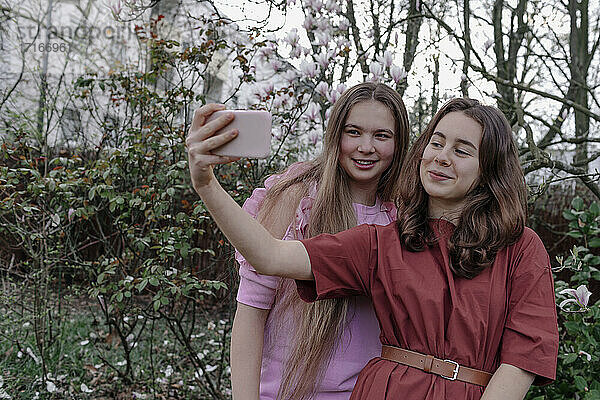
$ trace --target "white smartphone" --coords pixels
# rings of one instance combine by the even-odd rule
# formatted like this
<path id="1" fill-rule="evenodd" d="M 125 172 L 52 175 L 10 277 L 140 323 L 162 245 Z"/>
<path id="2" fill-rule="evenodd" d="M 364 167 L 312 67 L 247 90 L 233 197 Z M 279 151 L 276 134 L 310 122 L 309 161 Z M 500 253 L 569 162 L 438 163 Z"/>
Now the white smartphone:
<path id="1" fill-rule="evenodd" d="M 225 110 L 215 112 L 205 122 L 209 122 L 214 119 L 225 113 L 231 112 L 235 116 L 232 122 L 222 129 L 217 132 L 216 135 L 235 129 L 237 129 L 239 133 L 237 137 L 231 141 L 213 151 L 213 154 L 238 157 L 251 158 L 265 158 L 270 155 L 271 133 L 272 129 L 271 124 L 271 114 L 266 111 L 244 110 Z"/>

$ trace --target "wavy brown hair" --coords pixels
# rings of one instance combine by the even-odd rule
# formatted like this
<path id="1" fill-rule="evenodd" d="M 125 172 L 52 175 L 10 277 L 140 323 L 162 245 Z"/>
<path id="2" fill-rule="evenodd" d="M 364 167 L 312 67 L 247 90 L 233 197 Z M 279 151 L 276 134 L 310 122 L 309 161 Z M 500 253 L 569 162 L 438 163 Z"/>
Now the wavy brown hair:
<path id="1" fill-rule="evenodd" d="M 471 279 L 492 264 L 499 250 L 515 242 L 523 232 L 526 216 L 526 201 L 527 191 L 524 176 L 519 162 L 517 149 L 509 123 L 503 113 L 495 107 L 486 106 L 473 99 L 458 98 L 449 101 L 437 112 L 425 130 L 416 141 L 407 156 L 401 174 L 402 185 L 399 198 L 397 225 L 402 243 L 411 251 L 420 251 L 437 241 L 428 223 L 428 195 L 425 191 L 420 179 L 419 170 L 423 153 L 437 125 L 444 116 L 453 112 L 461 112 L 481 125 L 483 131 L 479 154 L 480 179 L 477 185 L 466 194 L 465 203 L 455 229 L 449 240 L 449 251 L 452 271 L 458 276 Z"/>
<path id="2" fill-rule="evenodd" d="M 268 191 L 258 216 L 259 222 L 267 216 L 284 193 L 291 191 L 298 193 L 296 206 L 302 196 L 307 194 L 309 185 L 316 183 L 318 188 L 310 214 L 308 225 L 308 237 L 324 233 L 335 233 L 354 227 L 357 223 L 352 203 L 348 175 L 339 163 L 340 144 L 346 119 L 353 106 L 364 101 L 377 101 L 389 108 L 395 119 L 395 152 L 391 163 L 378 182 L 377 195 L 383 201 L 393 201 L 399 190 L 399 177 L 402 163 L 408 147 L 409 133 L 407 112 L 400 95 L 388 86 L 376 83 L 362 83 L 345 91 L 333 107 L 324 137 L 323 151 L 317 158 L 309 163 L 306 171 L 278 182 Z M 305 303 L 298 297 L 293 281 L 284 279 L 276 295 L 278 305 L 276 313 L 292 310 L 297 326 L 292 338 L 292 350 L 285 364 L 282 381 L 277 398 L 287 400 L 303 400 L 312 397 L 316 392 L 346 323 L 349 299 L 335 299 L 319 301 L 314 303 Z"/>

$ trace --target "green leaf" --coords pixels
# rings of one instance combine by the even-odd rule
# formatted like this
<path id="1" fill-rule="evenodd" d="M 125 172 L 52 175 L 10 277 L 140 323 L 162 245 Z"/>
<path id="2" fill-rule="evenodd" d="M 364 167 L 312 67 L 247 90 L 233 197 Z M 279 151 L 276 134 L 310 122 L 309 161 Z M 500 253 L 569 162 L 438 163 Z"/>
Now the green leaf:
<path id="1" fill-rule="evenodd" d="M 587 382 L 586 381 L 582 376 L 578 375 L 574 377 L 574 381 L 575 385 L 579 390 L 583 391 L 585 390 L 587 386 Z"/>
<path id="2" fill-rule="evenodd" d="M 600 237 L 593 237 L 588 243 L 588 247 L 592 247 L 592 248 L 596 247 L 600 247 Z"/>
<path id="3" fill-rule="evenodd" d="M 118 292 L 116 296 L 116 300 L 119 302 L 121 302 L 123 299 L 123 294 L 122 292 Z"/>
<path id="4" fill-rule="evenodd" d="M 143 280 L 136 285 L 136 289 L 141 293 L 144 289 L 146 286 L 148 282 L 148 279 L 144 278 Z"/>
<path id="5" fill-rule="evenodd" d="M 149 279 L 149 283 L 154 286 L 158 286 L 159 284 L 158 279 L 155 277 L 150 277 Z"/>
<path id="6" fill-rule="evenodd" d="M 579 197 L 576 197 L 572 200 L 571 205 L 575 210 L 579 211 L 583 209 L 584 204 L 583 200 Z"/>
<path id="7" fill-rule="evenodd" d="M 590 206 L 589 212 L 595 217 L 599 215 L 600 215 L 600 207 L 594 200 Z"/>
<path id="8" fill-rule="evenodd" d="M 570 353 L 565 356 L 563 364 L 569 364 L 573 362 L 578 359 L 578 354 L 576 353 Z"/>
<path id="9" fill-rule="evenodd" d="M 563 216 L 566 220 L 571 221 L 575 220 L 577 217 L 571 213 L 571 211 L 566 210 L 563 212 Z"/>

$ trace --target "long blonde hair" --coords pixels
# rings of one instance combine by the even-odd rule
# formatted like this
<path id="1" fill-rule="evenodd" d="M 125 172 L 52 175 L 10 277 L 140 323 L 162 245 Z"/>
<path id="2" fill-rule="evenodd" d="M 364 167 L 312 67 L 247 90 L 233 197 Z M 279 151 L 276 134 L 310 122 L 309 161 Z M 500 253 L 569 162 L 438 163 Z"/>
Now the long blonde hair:
<path id="1" fill-rule="evenodd" d="M 357 222 L 353 207 L 348 175 L 339 163 L 340 143 L 346 119 L 352 107 L 358 103 L 366 101 L 378 101 L 389 108 L 395 118 L 395 150 L 391 165 L 381 176 L 377 190 L 378 197 L 383 201 L 393 201 L 399 189 L 400 168 L 407 150 L 409 138 L 408 118 L 406 109 L 400 95 L 388 86 L 376 83 L 362 83 L 347 90 L 334 105 L 325 134 L 322 154 L 308 164 L 307 169 L 298 175 L 283 179 L 269 190 L 258 214 L 259 221 L 269 214 L 282 194 L 291 187 L 301 188 L 294 193 L 301 193 L 295 205 L 306 195 L 311 184 L 318 183 L 318 188 L 310 214 L 307 236 L 311 237 L 323 233 L 336 233 L 356 226 Z M 306 400 L 315 394 L 345 326 L 349 300 L 345 298 L 306 303 L 300 300 L 296 292 L 293 281 L 284 279 L 277 292 L 278 312 L 290 310 L 294 313 L 295 330 L 290 354 L 285 364 L 282 381 L 277 398 L 283 400 Z"/>

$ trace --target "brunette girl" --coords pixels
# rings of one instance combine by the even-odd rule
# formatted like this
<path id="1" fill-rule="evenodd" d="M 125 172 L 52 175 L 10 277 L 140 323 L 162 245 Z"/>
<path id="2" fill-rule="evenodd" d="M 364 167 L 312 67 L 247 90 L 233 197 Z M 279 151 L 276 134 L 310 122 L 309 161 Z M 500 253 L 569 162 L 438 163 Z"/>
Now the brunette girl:
<path id="1" fill-rule="evenodd" d="M 341 400 L 349 398 L 359 372 L 366 363 L 381 352 L 378 324 L 370 301 L 365 297 L 331 299 L 320 302 L 305 303 L 298 297 L 293 280 L 259 275 L 238 252 L 240 283 L 237 299 L 238 304 L 232 332 L 231 355 L 233 395 L 235 399 L 296 399 Z M 400 167 L 408 146 L 408 123 L 406 110 L 399 94 L 384 84 L 362 83 L 346 91 L 334 105 L 325 134 L 322 154 L 311 162 L 294 164 L 285 173 L 267 178 L 265 188 L 256 189 L 243 208 L 258 219 L 274 236 L 285 240 L 306 238 L 323 233 L 336 233 L 362 223 L 386 225 L 396 219 L 396 209 L 391 200 L 398 191 Z"/>
<path id="2" fill-rule="evenodd" d="M 194 187 L 227 237 L 259 272 L 295 278 L 300 296 L 307 301 L 356 295 L 370 295 L 381 328 L 382 354 L 369 362 L 360 374 L 351 399 L 522 399 L 532 383 L 546 384 L 555 378 L 558 338 L 553 285 L 548 256 L 538 236 L 524 225 L 526 188 L 509 124 L 500 111 L 467 99 L 454 99 L 442 107 L 409 152 L 402 171 L 398 222 L 386 226 L 364 225 L 333 235 L 326 234 L 302 241 L 279 241 L 244 213 L 218 184 L 211 172 L 211 165 L 230 161 L 210 154 L 210 150 L 236 136 L 230 133 L 213 137 L 215 131 L 226 124 L 224 120 L 214 126 L 202 125 L 202 118 L 211 108 L 200 109 L 197 123 L 188 138 L 190 168 Z"/>

